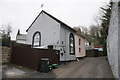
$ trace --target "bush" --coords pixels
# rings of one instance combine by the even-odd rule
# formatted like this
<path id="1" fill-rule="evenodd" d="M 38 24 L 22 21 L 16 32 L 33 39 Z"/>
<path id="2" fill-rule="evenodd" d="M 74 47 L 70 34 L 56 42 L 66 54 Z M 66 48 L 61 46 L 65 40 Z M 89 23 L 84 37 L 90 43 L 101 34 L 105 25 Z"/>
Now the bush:
<path id="1" fill-rule="evenodd" d="M 99 56 L 103 56 L 103 52 L 101 51 L 98 52 Z"/>
<path id="2" fill-rule="evenodd" d="M 103 56 L 103 52 L 102 51 L 94 50 L 87 50 L 86 52 L 86 56 L 89 57 L 96 57 Z"/>
<path id="3" fill-rule="evenodd" d="M 0 41 L 2 42 L 2 46 L 5 46 L 10 47 L 10 43 L 11 43 L 10 37 L 3 37 Z"/>

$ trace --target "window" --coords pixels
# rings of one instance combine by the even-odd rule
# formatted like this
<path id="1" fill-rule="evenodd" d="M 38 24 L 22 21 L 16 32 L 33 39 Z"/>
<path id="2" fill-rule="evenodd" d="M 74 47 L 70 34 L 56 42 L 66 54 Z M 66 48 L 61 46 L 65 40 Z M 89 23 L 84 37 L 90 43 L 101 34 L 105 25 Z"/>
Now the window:
<path id="1" fill-rule="evenodd" d="M 79 52 L 81 52 L 81 48 L 79 46 Z"/>
<path id="2" fill-rule="evenodd" d="M 53 49 L 53 45 L 48 45 L 48 49 Z"/>
<path id="3" fill-rule="evenodd" d="M 79 38 L 79 45 L 80 47 L 80 42 L 81 40 Z"/>
<path id="4" fill-rule="evenodd" d="M 71 32 L 70 34 L 69 41 L 70 50 L 70 54 L 76 55 L 75 54 L 75 43 L 74 36 Z"/>
<path id="5" fill-rule="evenodd" d="M 39 33 L 38 31 L 34 33 L 33 38 L 32 47 L 37 47 L 41 46 L 41 36 L 40 31 Z"/>
<path id="6" fill-rule="evenodd" d="M 81 39 L 79 39 L 79 52 L 81 52 Z"/>

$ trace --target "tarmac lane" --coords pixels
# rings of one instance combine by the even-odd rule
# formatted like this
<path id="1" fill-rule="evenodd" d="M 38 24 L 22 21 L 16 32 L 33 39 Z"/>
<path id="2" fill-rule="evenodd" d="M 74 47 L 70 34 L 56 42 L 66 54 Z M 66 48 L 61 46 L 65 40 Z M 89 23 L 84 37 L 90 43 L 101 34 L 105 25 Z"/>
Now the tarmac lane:
<path id="1" fill-rule="evenodd" d="M 75 62 L 69 65 L 71 66 L 69 67 L 61 74 L 56 77 L 59 78 L 113 78 L 113 75 L 107 60 L 106 61 L 106 57 L 95 57 L 91 58 L 87 58 L 84 60 L 80 60 L 79 62 Z"/>
<path id="2" fill-rule="evenodd" d="M 35 78 L 41 79 L 44 78 L 48 79 L 52 78 L 56 80 L 62 80 L 60 79 L 66 80 L 64 79 L 69 78 L 68 80 L 74 79 L 73 80 L 76 78 L 77 80 L 81 78 L 84 80 L 89 80 L 88 78 L 95 78 L 94 80 L 96 80 L 96 78 L 100 78 L 103 80 L 102 78 L 109 78 L 104 80 L 111 80 L 113 77 L 113 75 L 111 69 L 107 60 L 106 57 L 90 57 L 92 58 L 87 58 L 79 60 L 80 61 L 75 61 L 69 62 L 66 64 L 63 63 L 59 65 L 59 67 L 50 71 L 46 73 L 44 73 L 42 72 L 29 69 L 19 66 L 15 67 L 15 65 L 11 64 L 7 66 L 4 66 L 2 71 L 3 71 L 2 77 L 3 76 L 5 78 L 26 78 L 30 79 Z M 6 74 L 7 72 L 7 76 Z M 93 79 L 89 79 L 91 80 Z"/>

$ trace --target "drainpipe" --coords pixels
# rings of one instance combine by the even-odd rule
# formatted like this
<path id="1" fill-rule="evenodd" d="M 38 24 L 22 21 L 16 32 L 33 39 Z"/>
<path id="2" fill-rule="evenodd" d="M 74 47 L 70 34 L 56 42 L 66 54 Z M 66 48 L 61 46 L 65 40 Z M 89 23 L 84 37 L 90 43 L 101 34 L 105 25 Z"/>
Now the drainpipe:
<path id="1" fill-rule="evenodd" d="M 64 52 L 65 56 L 65 62 L 66 60 L 66 31 L 67 27 L 65 27 L 65 54 Z"/>

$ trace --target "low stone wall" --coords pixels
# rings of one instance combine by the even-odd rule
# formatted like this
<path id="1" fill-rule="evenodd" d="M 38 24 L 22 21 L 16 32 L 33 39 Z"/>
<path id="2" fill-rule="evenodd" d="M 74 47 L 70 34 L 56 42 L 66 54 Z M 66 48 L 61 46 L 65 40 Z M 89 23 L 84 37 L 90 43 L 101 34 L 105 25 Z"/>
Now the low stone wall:
<path id="1" fill-rule="evenodd" d="M 2 63 L 7 63 L 11 61 L 11 48 L 10 47 L 2 46 Z"/>

